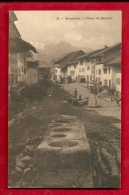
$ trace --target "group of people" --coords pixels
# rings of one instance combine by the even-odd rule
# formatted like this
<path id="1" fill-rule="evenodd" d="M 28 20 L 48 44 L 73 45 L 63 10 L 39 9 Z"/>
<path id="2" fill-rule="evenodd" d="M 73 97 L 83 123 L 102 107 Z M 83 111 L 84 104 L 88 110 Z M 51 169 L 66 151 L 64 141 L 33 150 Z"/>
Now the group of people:
<path id="1" fill-rule="evenodd" d="M 74 94 L 75 99 L 77 99 L 77 97 L 78 93 L 76 88 L 75 87 Z M 85 97 L 85 101 L 89 101 L 89 97 Z M 79 99 L 81 99 L 81 95 L 79 95 Z"/>

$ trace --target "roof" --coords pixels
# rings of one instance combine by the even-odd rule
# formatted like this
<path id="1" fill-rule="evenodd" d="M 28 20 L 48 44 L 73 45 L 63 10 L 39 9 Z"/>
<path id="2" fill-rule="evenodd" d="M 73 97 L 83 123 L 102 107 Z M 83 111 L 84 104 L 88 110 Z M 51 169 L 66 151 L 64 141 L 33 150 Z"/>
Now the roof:
<path id="1" fill-rule="evenodd" d="M 90 57 L 94 54 L 104 50 L 106 49 L 104 48 L 96 50 L 95 50 L 86 54 L 76 58 L 77 59 L 89 58 Z"/>
<path id="2" fill-rule="evenodd" d="M 15 31 L 15 32 L 17 35 L 17 37 L 21 37 L 21 35 L 16 26 L 15 23 L 11 23 L 9 27 L 9 33 L 13 32 L 11 31 Z"/>
<path id="3" fill-rule="evenodd" d="M 118 43 L 110 47 L 106 48 L 103 50 L 93 55 L 92 57 L 102 56 L 104 52 L 108 52 L 107 51 L 117 47 L 120 47 L 121 49 L 121 43 Z"/>
<path id="4" fill-rule="evenodd" d="M 112 65 L 121 64 L 121 53 L 119 53 L 115 55 L 111 57 L 110 56 L 110 60 L 108 57 L 107 61 L 106 59 L 104 63 L 107 65 Z"/>
<path id="5" fill-rule="evenodd" d="M 27 51 L 31 50 L 35 53 L 37 53 L 37 52 L 34 46 L 33 46 L 29 43 L 25 41 L 20 38 L 16 38 L 14 39 L 10 39 L 9 48 L 10 46 L 10 52 L 14 53 L 18 53 Z"/>
<path id="6" fill-rule="evenodd" d="M 33 57 L 33 55 L 31 51 L 27 51 L 23 53 L 26 53 L 26 56 L 29 57 Z"/>
<path id="7" fill-rule="evenodd" d="M 39 68 L 50 68 L 51 66 L 45 61 L 41 61 L 37 62 L 39 63 Z"/>
<path id="8" fill-rule="evenodd" d="M 18 20 L 18 19 L 15 13 L 13 12 L 15 11 L 10 11 L 9 14 L 9 18 L 10 22 L 14 22 Z"/>
<path id="9" fill-rule="evenodd" d="M 60 61 L 64 58 L 68 56 L 71 52 L 67 52 L 69 53 L 66 53 L 62 55 L 58 58 L 56 60 L 54 63 L 58 63 Z"/>
<path id="10" fill-rule="evenodd" d="M 70 53 L 66 55 L 62 58 L 59 60 L 53 63 L 56 64 L 56 63 L 60 65 L 58 66 L 61 68 L 63 68 L 67 65 L 77 57 L 80 55 L 86 54 L 85 53 L 85 52 L 81 50 L 77 50 L 79 51 L 75 51 Z"/>
<path id="11" fill-rule="evenodd" d="M 121 55 L 121 51 L 120 51 L 116 53 L 113 53 L 110 55 L 104 57 L 101 61 L 101 63 L 106 63 L 112 59 L 119 55 Z"/>
<path id="12" fill-rule="evenodd" d="M 67 65 L 76 64 L 79 62 L 76 60 L 74 60 L 68 63 L 67 64 Z"/>

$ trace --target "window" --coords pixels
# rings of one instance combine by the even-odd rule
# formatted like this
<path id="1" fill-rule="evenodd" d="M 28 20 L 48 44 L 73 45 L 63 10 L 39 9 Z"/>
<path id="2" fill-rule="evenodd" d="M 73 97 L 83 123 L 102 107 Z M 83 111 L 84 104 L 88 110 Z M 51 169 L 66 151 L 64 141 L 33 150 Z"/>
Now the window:
<path id="1" fill-rule="evenodd" d="M 92 81 L 92 75 L 90 75 L 90 81 Z"/>
<path id="2" fill-rule="evenodd" d="M 100 83 L 100 78 L 98 78 L 98 83 Z"/>
<path id="3" fill-rule="evenodd" d="M 23 71 L 23 65 L 22 67 L 22 73 Z"/>
<path id="4" fill-rule="evenodd" d="M 109 68 L 109 75 L 110 73 L 110 66 Z"/>
<path id="5" fill-rule="evenodd" d="M 90 70 L 90 66 L 87 66 L 87 70 Z"/>
<path id="6" fill-rule="evenodd" d="M 90 62 L 90 59 L 87 59 L 87 62 Z"/>
<path id="7" fill-rule="evenodd" d="M 104 74 L 107 74 L 107 68 L 104 68 Z"/>
<path id="8" fill-rule="evenodd" d="M 98 72 L 99 75 L 101 75 L 101 69 L 99 69 Z"/>
<path id="9" fill-rule="evenodd" d="M 89 81 L 89 75 L 87 75 L 87 81 Z"/>
<path id="10" fill-rule="evenodd" d="M 80 65 L 83 65 L 83 60 L 80 60 Z"/>
<path id="11" fill-rule="evenodd" d="M 79 72 L 81 72 L 81 68 L 79 68 Z"/>
<path id="12" fill-rule="evenodd" d="M 70 74 L 73 75 L 75 74 L 75 71 L 70 71 Z"/>
<path id="13" fill-rule="evenodd" d="M 97 77 L 96 79 L 96 84 L 97 82 Z"/>
<path id="14" fill-rule="evenodd" d="M 120 85 L 120 78 L 117 78 L 116 81 L 117 84 Z"/>
<path id="15" fill-rule="evenodd" d="M 104 85 L 107 86 L 108 82 L 108 80 L 104 80 Z"/>
<path id="16" fill-rule="evenodd" d="M 82 72 L 84 72 L 84 68 L 82 68 Z"/>
<path id="17" fill-rule="evenodd" d="M 76 65 L 74 65 L 74 70 L 76 67 Z"/>

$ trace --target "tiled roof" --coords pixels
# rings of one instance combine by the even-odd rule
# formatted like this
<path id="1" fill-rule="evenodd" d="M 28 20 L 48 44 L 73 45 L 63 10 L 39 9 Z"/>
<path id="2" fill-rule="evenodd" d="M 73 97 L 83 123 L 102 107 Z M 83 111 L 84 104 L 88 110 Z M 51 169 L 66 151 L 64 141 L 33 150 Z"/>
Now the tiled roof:
<path id="1" fill-rule="evenodd" d="M 53 63 L 55 64 L 59 64 L 59 67 L 62 68 L 63 68 L 67 65 L 77 57 L 82 55 L 86 53 L 85 52 L 81 50 L 77 51 L 75 51 L 68 54 L 59 60 Z"/>

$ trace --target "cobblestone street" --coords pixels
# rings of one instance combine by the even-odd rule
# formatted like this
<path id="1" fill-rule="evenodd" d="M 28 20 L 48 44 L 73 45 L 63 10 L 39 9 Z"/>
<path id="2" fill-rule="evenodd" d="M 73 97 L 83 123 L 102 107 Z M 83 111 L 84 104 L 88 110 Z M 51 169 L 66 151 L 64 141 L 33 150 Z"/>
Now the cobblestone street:
<path id="1" fill-rule="evenodd" d="M 88 108 L 84 106 L 78 107 L 75 106 L 66 102 L 67 98 L 70 98 L 71 96 L 69 93 L 73 94 L 75 87 L 77 88 L 79 96 L 81 93 L 82 97 L 88 96 L 90 97 L 90 101 L 93 100 L 93 95 L 88 92 L 88 90 L 78 84 L 63 85 L 63 87 L 59 85 L 53 84 L 50 90 L 50 96 L 44 97 L 40 102 L 27 100 L 26 105 L 26 114 L 20 117 L 20 122 L 16 125 L 11 125 L 9 129 L 9 175 L 10 181 L 9 185 L 11 186 L 20 185 L 15 183 L 18 179 L 17 174 L 14 174 L 15 164 L 16 155 L 20 153 L 23 150 L 24 146 L 28 144 L 28 140 L 32 142 L 36 139 L 39 139 L 36 146 L 44 139 L 45 132 L 47 131 L 47 126 L 51 120 L 56 119 L 61 115 L 67 115 L 76 116 L 80 120 L 84 122 L 84 126 L 87 137 L 90 145 L 92 160 L 92 167 L 97 166 L 93 164 L 96 163 L 94 156 L 96 156 L 96 152 L 97 147 L 107 148 L 109 152 L 112 156 L 116 156 L 114 152 L 120 145 L 120 135 L 119 126 L 120 120 L 116 117 L 111 116 L 106 116 L 102 113 L 107 109 L 106 104 L 110 105 L 110 109 L 116 108 L 119 109 L 115 104 L 113 108 L 113 103 L 108 102 L 100 99 L 104 106 L 104 102 L 106 107 L 94 108 Z M 107 182 L 103 185 L 108 185 L 112 186 L 112 185 L 107 177 Z M 97 181 L 94 181 L 94 186 L 98 187 L 99 186 Z M 101 109 L 102 114 L 97 111 Z M 115 178 L 115 186 L 120 184 L 117 184 Z M 40 186 L 38 182 L 35 187 Z M 97 179 L 99 174 L 97 170 Z M 100 187 L 103 187 L 102 182 Z"/>
<path id="2" fill-rule="evenodd" d="M 96 109 L 97 108 L 89 108 L 89 110 L 94 110 L 100 114 L 101 115 L 109 116 L 114 117 L 118 119 L 121 119 L 121 114 L 120 105 L 117 105 L 116 102 L 110 102 L 104 99 L 96 97 L 98 106 L 100 106 Z M 76 88 L 78 92 L 78 97 L 80 94 L 82 98 L 89 97 L 89 104 L 93 105 L 94 103 L 94 94 L 90 93 L 88 89 L 86 88 L 84 84 L 75 83 L 72 83 L 68 84 L 62 84 L 63 88 L 67 91 L 74 96 L 74 92 L 75 88 Z M 119 124 L 116 126 L 120 128 L 120 124 Z"/>

